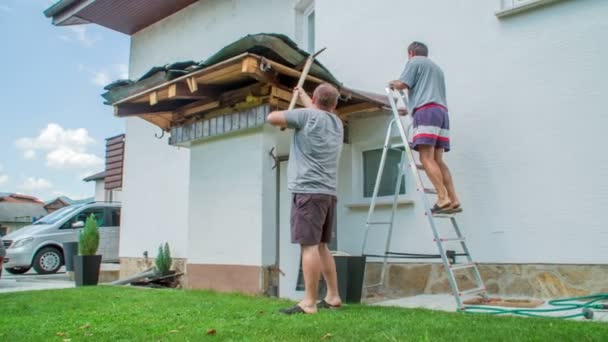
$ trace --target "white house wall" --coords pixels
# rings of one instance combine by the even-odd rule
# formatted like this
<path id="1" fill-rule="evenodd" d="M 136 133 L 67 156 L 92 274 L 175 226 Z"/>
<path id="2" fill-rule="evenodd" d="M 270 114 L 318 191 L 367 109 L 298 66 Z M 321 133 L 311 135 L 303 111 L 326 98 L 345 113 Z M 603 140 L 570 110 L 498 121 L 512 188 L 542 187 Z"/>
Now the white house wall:
<path id="1" fill-rule="evenodd" d="M 260 247 L 262 240 L 262 154 L 263 136 L 260 129 L 254 132 L 218 138 L 191 147 L 191 175 L 189 200 L 190 210 L 188 245 L 188 264 L 215 264 L 260 266 L 262 257 Z"/>
<path id="2" fill-rule="evenodd" d="M 186 258 L 187 246 L 188 196 L 189 182 L 189 151 L 186 149 L 169 146 L 166 137 L 158 140 L 153 136 L 160 133 L 158 128 L 138 118 L 128 118 L 126 126 L 126 142 L 123 178 L 121 232 L 120 257 L 142 257 L 143 251 L 148 251 L 150 257 L 155 257 L 158 245 L 169 241 L 173 257 Z"/>
<path id="3" fill-rule="evenodd" d="M 419 40 L 429 44 L 431 57 L 442 66 L 446 75 L 454 151 L 447 155 L 464 208 L 461 221 L 474 255 L 480 262 L 505 263 L 604 263 L 608 249 L 608 233 L 603 215 L 608 204 L 608 155 L 602 151 L 602 137 L 608 121 L 604 108 L 608 82 L 599 69 L 608 59 L 608 45 L 603 43 L 608 35 L 608 2 L 599 0 L 569 0 L 499 20 L 494 14 L 501 1 L 462 0 L 458 1 L 427 0 L 422 1 L 379 0 L 354 2 L 345 0 L 318 0 L 316 4 L 317 46 L 328 46 L 320 60 L 342 81 L 356 88 L 382 92 L 387 81 L 398 77 L 406 61 L 405 51 L 410 41 Z M 393 239 L 403 249 L 426 247 L 429 252 L 435 250 L 428 243 L 428 226 L 420 217 L 408 212 L 420 208 L 411 208 L 404 213 L 405 231 Z M 354 253 L 359 249 L 364 212 L 354 213 L 341 207 L 340 224 L 340 248 Z M 365 132 L 355 132 L 353 140 L 376 140 L 385 128 L 368 125 Z M 342 164 L 340 189 L 349 191 L 349 173 Z"/>
<path id="4" fill-rule="evenodd" d="M 191 219 L 188 215 L 188 199 L 190 187 L 190 153 L 188 149 L 168 146 L 166 137 L 159 140 L 153 136 L 160 133 L 158 129 L 142 119 L 126 119 L 127 133 L 125 158 L 122 231 L 123 235 L 120 252 L 120 257 L 141 257 L 143 250 L 155 250 L 155 246 L 162 241 L 169 241 L 177 258 L 188 258 L 187 245 L 192 239 L 188 237 L 188 222 L 200 216 L 196 212 Z M 294 1 L 276 0 L 260 2 L 241 0 L 225 1 L 200 1 L 132 36 L 130 62 L 130 78 L 136 79 L 152 67 L 178 61 L 205 59 L 226 45 L 247 34 L 262 32 L 275 32 L 294 37 L 295 23 Z M 191 256 L 197 261 L 210 260 L 195 248 Z M 259 264 L 261 258 L 259 254 L 246 262 Z"/>

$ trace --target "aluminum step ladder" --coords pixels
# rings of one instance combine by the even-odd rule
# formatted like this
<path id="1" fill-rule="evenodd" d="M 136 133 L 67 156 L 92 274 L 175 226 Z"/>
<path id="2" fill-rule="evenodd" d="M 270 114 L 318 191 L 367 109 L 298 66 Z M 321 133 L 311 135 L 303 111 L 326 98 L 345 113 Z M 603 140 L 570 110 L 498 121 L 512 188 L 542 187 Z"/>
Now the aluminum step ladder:
<path id="1" fill-rule="evenodd" d="M 456 214 L 431 214 L 432 206 L 428 196 L 437 194 L 436 190 L 431 188 L 425 188 L 421 175 L 424 171 L 422 165 L 417 164 L 410 146 L 407 134 L 412 124 L 410 115 L 404 118 L 409 118 L 410 122 L 406 131 L 398 109 L 399 102 L 407 103 L 407 95 L 403 92 L 386 88 L 386 90 L 392 113 L 392 119 L 388 126 L 378 172 L 368 213 L 362 249 L 362 254 L 371 257 L 383 257 L 383 264 L 379 283 L 367 287 L 383 286 L 386 273 L 388 259 L 403 257 L 416 259 L 435 258 L 441 258 L 453 294 L 456 301 L 458 310 L 464 309 L 463 298 L 467 296 L 479 295 L 487 299 L 486 290 L 478 268 L 471 255 L 456 219 Z M 416 189 L 419 193 L 424 207 L 424 211 L 429 223 L 439 254 L 437 255 L 391 252 L 390 247 L 401 184 L 408 167 L 408 165 L 415 180 Z M 399 167 L 399 171 L 394 193 L 391 212 L 388 220 L 376 220 L 374 215 L 376 208 L 379 190 L 388 152 L 395 149 L 403 151 Z M 369 235 L 370 229 L 384 227 L 388 228 L 384 254 L 380 255 L 365 254 Z M 458 270 L 471 270 L 476 285 L 474 288 L 465 290 L 460 289 L 454 272 Z M 449 220 L 456 236 L 442 236 L 439 232 L 437 220 Z M 447 250 L 445 244 L 457 241 L 462 249 L 462 254 Z M 399 143 L 392 143 L 393 131 L 395 127 L 397 130 Z M 456 263 L 456 256 L 466 256 L 466 261 L 462 263 Z"/>

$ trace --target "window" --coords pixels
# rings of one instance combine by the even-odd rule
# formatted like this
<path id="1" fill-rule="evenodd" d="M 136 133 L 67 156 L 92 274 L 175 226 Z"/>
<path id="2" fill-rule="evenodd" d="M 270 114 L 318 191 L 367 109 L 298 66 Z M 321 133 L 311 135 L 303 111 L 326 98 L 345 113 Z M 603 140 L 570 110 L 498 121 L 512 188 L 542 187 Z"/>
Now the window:
<path id="1" fill-rule="evenodd" d="M 558 1 L 560 0 L 501 0 L 501 8 L 496 14 L 497 17 L 504 17 L 531 9 Z"/>
<path id="2" fill-rule="evenodd" d="M 315 53 L 315 10 L 314 1 L 310 0 L 301 0 L 296 6 L 296 37 L 299 42 L 300 47 L 310 53 Z"/>
<path id="3" fill-rule="evenodd" d="M 394 195 L 395 188 L 399 171 L 399 166 L 401 159 L 402 151 L 396 150 L 388 150 L 382 177 L 379 189 L 378 196 L 389 196 Z M 383 149 L 374 149 L 374 150 L 363 151 L 363 197 L 368 198 L 372 197 Z M 399 190 L 399 194 L 405 194 L 405 176 L 401 182 L 401 186 Z"/>
<path id="4" fill-rule="evenodd" d="M 97 222 L 98 227 L 102 227 L 105 226 L 105 212 L 104 208 L 89 208 L 91 209 L 86 209 L 81 212 L 77 214 L 69 220 L 63 225 L 62 229 L 72 229 L 72 224 L 76 222 L 81 221 L 85 224 L 87 218 L 90 214 L 94 214 Z"/>
<path id="5" fill-rule="evenodd" d="M 120 226 L 120 221 L 121 209 L 119 208 L 112 208 L 111 210 L 110 208 L 111 218 L 110 225 L 108 226 L 115 227 L 116 227 Z"/>

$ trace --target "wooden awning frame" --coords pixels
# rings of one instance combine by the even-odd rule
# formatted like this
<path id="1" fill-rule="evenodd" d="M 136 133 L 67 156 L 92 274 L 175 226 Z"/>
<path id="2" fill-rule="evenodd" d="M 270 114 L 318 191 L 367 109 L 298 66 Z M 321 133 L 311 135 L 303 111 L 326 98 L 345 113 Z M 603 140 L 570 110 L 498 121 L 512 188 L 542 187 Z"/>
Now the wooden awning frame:
<path id="1" fill-rule="evenodd" d="M 142 91 L 113 103 L 115 115 L 119 117 L 137 116 L 152 123 L 166 131 L 170 131 L 172 127 L 194 122 L 209 115 L 220 115 L 231 111 L 268 103 L 275 109 L 286 109 L 292 96 L 291 88 L 295 85 L 301 74 L 301 71 L 251 53 L 244 53 L 232 58 Z M 340 88 L 341 98 L 336 112 L 345 122 L 350 114 L 362 112 L 374 112 L 386 107 L 385 102 L 343 87 Z M 303 87 L 309 92 L 325 81 L 309 74 Z"/>

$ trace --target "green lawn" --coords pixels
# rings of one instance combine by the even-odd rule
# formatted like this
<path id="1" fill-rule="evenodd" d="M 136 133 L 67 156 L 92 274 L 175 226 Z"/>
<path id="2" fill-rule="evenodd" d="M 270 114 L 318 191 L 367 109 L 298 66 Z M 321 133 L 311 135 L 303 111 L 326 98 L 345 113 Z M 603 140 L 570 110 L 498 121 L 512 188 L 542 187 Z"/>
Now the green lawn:
<path id="1" fill-rule="evenodd" d="M 355 305 L 348 305 L 339 310 L 325 310 L 316 315 L 284 316 L 276 311 L 292 303 L 287 301 L 258 297 L 197 291 L 135 289 L 114 287 L 90 287 L 74 289 L 0 294 L 0 341 L 197 341 L 209 339 L 244 341 L 274 340 L 279 341 L 303 340 L 310 341 L 326 340 L 347 341 L 428 341 L 432 340 L 459 341 L 518 341 L 523 340 L 546 341 L 606 341 L 608 337 L 608 324 L 604 323 L 492 316 Z"/>

